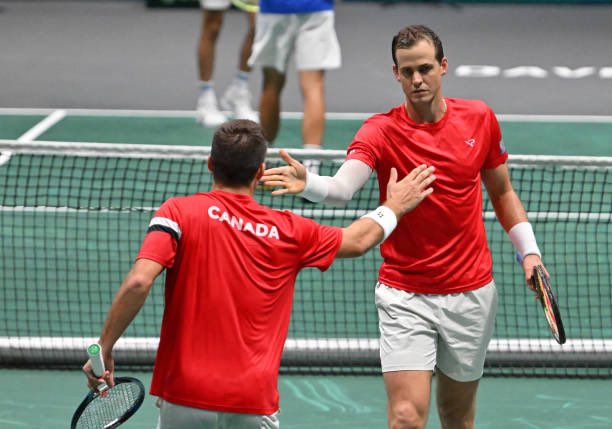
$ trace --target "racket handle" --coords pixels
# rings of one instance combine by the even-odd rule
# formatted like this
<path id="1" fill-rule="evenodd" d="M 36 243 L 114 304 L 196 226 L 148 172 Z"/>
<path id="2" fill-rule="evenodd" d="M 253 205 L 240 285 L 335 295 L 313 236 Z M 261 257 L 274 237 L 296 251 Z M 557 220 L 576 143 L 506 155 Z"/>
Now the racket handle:
<path id="1" fill-rule="evenodd" d="M 94 375 L 99 376 L 103 376 L 105 372 L 105 367 L 102 355 L 102 350 L 100 345 L 96 343 L 90 345 L 87 349 L 88 354 L 91 362 Z"/>

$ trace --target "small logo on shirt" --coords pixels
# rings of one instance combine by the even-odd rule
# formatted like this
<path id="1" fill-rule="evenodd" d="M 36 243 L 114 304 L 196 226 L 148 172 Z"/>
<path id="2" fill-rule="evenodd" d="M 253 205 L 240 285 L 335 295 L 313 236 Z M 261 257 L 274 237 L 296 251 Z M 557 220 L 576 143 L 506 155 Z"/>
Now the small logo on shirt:
<path id="1" fill-rule="evenodd" d="M 476 142 L 477 141 L 473 138 L 469 138 L 471 139 L 464 140 L 464 143 L 473 148 L 475 146 Z"/>
<path id="2" fill-rule="evenodd" d="M 503 141 L 503 140 L 504 139 L 500 140 L 500 154 L 503 154 L 507 152 L 507 150 Z"/>

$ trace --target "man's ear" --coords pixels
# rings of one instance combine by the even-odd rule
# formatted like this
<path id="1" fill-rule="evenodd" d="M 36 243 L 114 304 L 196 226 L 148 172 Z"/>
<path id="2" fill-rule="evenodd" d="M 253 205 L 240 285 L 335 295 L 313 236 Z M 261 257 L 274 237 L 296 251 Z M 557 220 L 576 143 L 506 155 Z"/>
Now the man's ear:
<path id="1" fill-rule="evenodd" d="M 397 65 L 395 64 L 393 64 L 392 69 L 394 77 L 396 81 L 400 81 L 399 71 Z"/>
<path id="2" fill-rule="evenodd" d="M 257 171 L 255 179 L 258 181 L 263 176 L 265 169 L 265 163 L 261 163 Z"/>
<path id="3" fill-rule="evenodd" d="M 441 62 L 442 75 L 443 75 L 447 74 L 448 68 L 448 61 L 447 57 L 443 57 L 443 58 Z"/>
<path id="4" fill-rule="evenodd" d="M 213 172 L 212 157 L 209 156 L 207 162 L 208 170 L 212 172 Z"/>

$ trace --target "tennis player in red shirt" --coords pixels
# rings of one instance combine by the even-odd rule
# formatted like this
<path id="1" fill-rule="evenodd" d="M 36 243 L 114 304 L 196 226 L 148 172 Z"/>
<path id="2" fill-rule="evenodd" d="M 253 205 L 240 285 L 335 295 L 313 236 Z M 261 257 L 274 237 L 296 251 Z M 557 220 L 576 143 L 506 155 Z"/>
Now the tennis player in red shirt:
<path id="1" fill-rule="evenodd" d="M 142 306 L 156 277 L 166 268 L 165 307 L 150 393 L 161 398 L 160 428 L 278 428 L 279 398 L 277 384 L 282 351 L 287 335 L 296 276 L 303 267 L 316 267 L 324 272 L 336 258 L 355 257 L 363 254 L 390 234 L 403 214 L 411 210 L 432 192 L 433 168 L 420 165 L 398 182 L 396 170 L 390 171 L 385 203 L 372 212 L 345 228 L 323 226 L 287 211 L 278 211 L 258 204 L 253 198 L 254 189 L 263 174 L 267 144 L 259 125 L 246 119 L 224 123 L 215 134 L 208 163 L 213 175 L 213 190 L 188 196 L 171 198 L 164 202 L 152 219 L 135 263 L 123 282 L 111 306 L 99 340 L 108 370 L 105 379 L 112 387 L 113 367 L 112 351 L 115 343 Z M 83 368 L 93 389 L 100 381 L 93 375 L 89 360 Z"/>
<path id="2" fill-rule="evenodd" d="M 388 397 L 388 418 L 390 428 L 424 428 L 427 420 L 433 370 L 437 375 L 437 407 L 442 427 L 452 429 L 473 428 L 474 424 L 477 387 L 483 371 L 486 350 L 492 335 L 497 304 L 497 295 L 492 275 L 492 259 L 487 245 L 482 213 L 481 180 L 485 186 L 499 220 L 522 257 L 526 280 L 530 277 L 534 266 L 541 263 L 541 257 L 532 228 L 521 203 L 511 184 L 506 163 L 508 156 L 503 143 L 499 125 L 492 110 L 484 102 L 444 97 L 441 86 L 449 65 L 439 38 L 430 28 L 419 25 L 403 28 L 392 39 L 393 74 L 405 94 L 405 102 L 385 113 L 375 115 L 365 121 L 348 148 L 346 160 L 334 177 L 323 177 L 307 172 L 301 164 L 283 152 L 289 166 L 267 170 L 261 180 L 268 186 L 281 186 L 272 194 L 299 193 L 313 202 L 345 203 L 366 183 L 373 171 L 377 172 L 381 202 L 388 197 L 385 184 L 389 177 L 389 166 L 397 167 L 400 175 L 423 163 L 436 167 L 435 193 L 400 221 L 394 233 L 380 246 L 383 259 L 376 288 L 376 303 L 379 315 L 381 364 Z"/>

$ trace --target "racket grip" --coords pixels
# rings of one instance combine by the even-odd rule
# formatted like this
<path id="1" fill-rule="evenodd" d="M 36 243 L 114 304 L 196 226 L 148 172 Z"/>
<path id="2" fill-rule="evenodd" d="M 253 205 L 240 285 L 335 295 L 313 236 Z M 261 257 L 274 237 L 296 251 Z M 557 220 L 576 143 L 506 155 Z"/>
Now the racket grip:
<path id="1" fill-rule="evenodd" d="M 91 362 L 94 375 L 99 376 L 103 376 L 105 372 L 105 367 L 102 355 L 102 350 L 100 345 L 96 343 L 90 345 L 87 349 L 88 354 Z"/>

